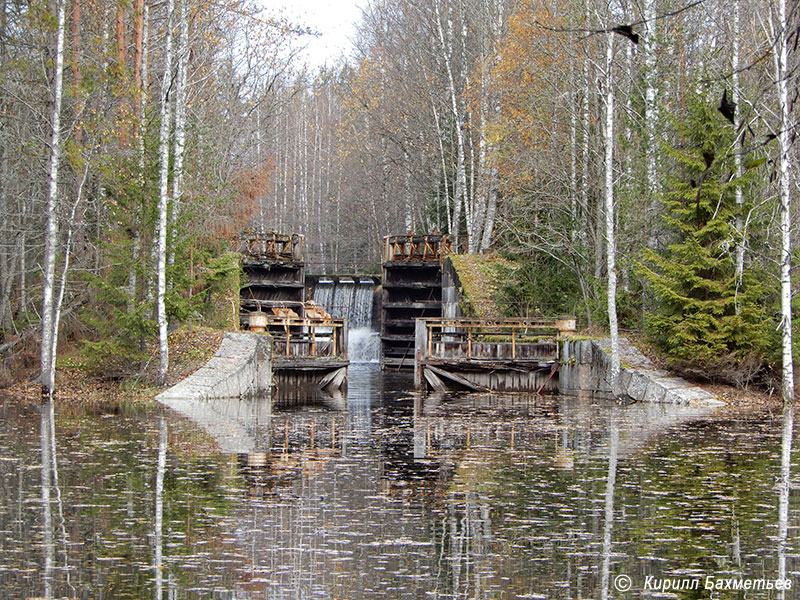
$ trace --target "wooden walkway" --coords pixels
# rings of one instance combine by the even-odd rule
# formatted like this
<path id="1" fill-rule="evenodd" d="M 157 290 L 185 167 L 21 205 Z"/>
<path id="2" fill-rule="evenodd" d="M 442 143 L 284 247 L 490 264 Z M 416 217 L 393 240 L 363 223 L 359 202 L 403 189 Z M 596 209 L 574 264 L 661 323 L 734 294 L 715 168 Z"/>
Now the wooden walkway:
<path id="1" fill-rule="evenodd" d="M 346 369 L 349 363 L 347 352 L 348 327 L 345 320 L 332 318 L 328 316 L 314 318 L 287 316 L 271 316 L 267 319 L 266 328 L 271 334 L 273 342 L 273 367 L 274 379 L 279 392 L 285 388 L 316 388 L 327 391 L 342 389 L 346 381 Z"/>
<path id="2" fill-rule="evenodd" d="M 567 317 L 556 319 L 507 319 L 487 320 L 465 319 L 418 319 L 416 323 L 415 346 L 415 387 L 420 390 L 429 389 L 440 391 L 451 389 L 464 389 L 474 391 L 523 391 L 540 393 L 557 390 L 555 377 L 559 363 L 560 338 L 575 332 L 575 319 Z"/>

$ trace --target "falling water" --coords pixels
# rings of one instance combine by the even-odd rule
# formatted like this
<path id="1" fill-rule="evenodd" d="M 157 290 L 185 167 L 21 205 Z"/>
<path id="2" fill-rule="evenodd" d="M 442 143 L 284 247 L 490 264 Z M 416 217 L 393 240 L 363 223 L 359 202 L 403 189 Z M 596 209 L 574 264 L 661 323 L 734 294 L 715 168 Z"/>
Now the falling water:
<path id="1" fill-rule="evenodd" d="M 329 310 L 332 315 L 337 318 L 347 318 L 350 328 L 353 328 L 352 315 L 352 309 L 355 293 L 355 282 L 351 279 L 340 279 L 334 290 L 333 299 L 333 304 Z"/>
<path id="2" fill-rule="evenodd" d="M 335 284 L 332 280 L 326 279 L 320 279 L 314 288 L 313 295 L 313 299 L 316 303 L 324 308 L 325 308 L 329 313 L 333 304 L 333 296 Z"/>
<path id="3" fill-rule="evenodd" d="M 379 361 L 380 343 L 379 332 L 374 328 L 372 320 L 373 302 L 375 285 L 371 279 L 357 280 L 344 278 L 336 282 L 329 280 L 320 280 L 315 287 L 313 297 L 315 302 L 323 307 L 335 318 L 347 318 L 349 327 L 348 352 L 351 362 L 375 362 Z"/>

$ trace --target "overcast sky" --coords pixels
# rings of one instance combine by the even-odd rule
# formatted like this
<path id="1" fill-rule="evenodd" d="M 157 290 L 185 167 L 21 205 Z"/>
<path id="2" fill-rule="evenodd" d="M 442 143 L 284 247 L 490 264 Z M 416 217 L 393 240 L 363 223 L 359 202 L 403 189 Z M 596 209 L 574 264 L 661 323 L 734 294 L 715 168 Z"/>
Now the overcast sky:
<path id="1" fill-rule="evenodd" d="M 311 67 L 321 66 L 327 62 L 332 63 L 341 53 L 349 54 L 352 49 L 351 41 L 355 33 L 355 26 L 361 15 L 359 6 L 365 0 L 262 0 L 266 6 L 275 7 L 298 24 L 307 26 L 321 33 L 319 38 L 306 37 L 307 44 L 306 57 Z"/>

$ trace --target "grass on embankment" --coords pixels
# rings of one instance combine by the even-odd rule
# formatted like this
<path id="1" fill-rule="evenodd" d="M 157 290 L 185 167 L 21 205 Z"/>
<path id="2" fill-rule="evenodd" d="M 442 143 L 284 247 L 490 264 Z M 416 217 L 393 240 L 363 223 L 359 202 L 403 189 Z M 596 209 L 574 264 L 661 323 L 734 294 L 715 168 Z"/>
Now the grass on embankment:
<path id="1" fill-rule="evenodd" d="M 225 332 L 217 329 L 195 326 L 190 329 L 184 326 L 169 334 L 170 363 L 166 383 L 159 386 L 156 381 L 159 362 L 158 345 L 153 345 L 149 352 L 149 359 L 141 372 L 125 379 L 107 379 L 92 374 L 83 363 L 78 349 L 74 347 L 64 350 L 57 362 L 55 402 L 72 402 L 86 404 L 111 404 L 125 402 L 150 402 L 161 391 L 175 384 L 205 364 L 214 354 L 219 347 Z M 1 391 L 3 395 L 30 402 L 40 400 L 41 384 L 29 378 Z"/>

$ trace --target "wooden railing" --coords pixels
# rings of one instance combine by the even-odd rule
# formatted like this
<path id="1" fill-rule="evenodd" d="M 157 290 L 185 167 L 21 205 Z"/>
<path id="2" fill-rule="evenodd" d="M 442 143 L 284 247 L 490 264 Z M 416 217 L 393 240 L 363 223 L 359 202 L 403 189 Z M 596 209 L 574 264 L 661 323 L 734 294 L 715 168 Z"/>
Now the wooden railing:
<path id="1" fill-rule="evenodd" d="M 274 232 L 265 232 L 243 231 L 236 240 L 239 251 L 246 261 L 267 262 L 276 261 L 302 263 L 304 259 L 305 247 L 305 239 L 303 235 L 297 234 L 281 234 Z"/>
<path id="2" fill-rule="evenodd" d="M 558 359 L 558 338 L 575 333 L 575 319 L 570 317 L 554 319 L 500 319 L 496 320 L 466 319 L 416 319 L 415 349 L 418 359 L 484 361 L 537 361 Z"/>
<path id="3" fill-rule="evenodd" d="M 383 262 L 429 262 L 439 262 L 445 257 L 450 254 L 458 253 L 458 249 L 449 234 L 433 234 L 423 235 L 407 234 L 394 236 L 385 236 L 383 240 Z"/>
<path id="4" fill-rule="evenodd" d="M 347 323 L 341 319 L 270 318 L 267 323 L 267 328 L 273 339 L 273 353 L 274 357 L 295 358 L 312 358 L 347 359 Z"/>

